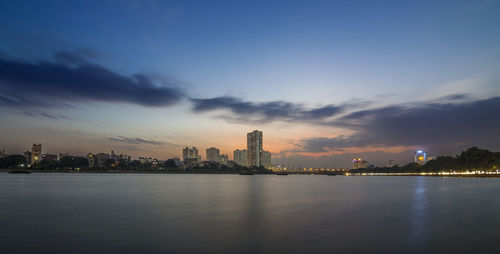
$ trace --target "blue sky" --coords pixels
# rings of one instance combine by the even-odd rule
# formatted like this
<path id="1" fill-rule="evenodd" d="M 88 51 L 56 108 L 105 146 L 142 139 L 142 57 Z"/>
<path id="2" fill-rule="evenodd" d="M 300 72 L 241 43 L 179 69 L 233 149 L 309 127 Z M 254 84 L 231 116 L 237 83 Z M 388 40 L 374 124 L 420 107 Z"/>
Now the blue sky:
<path id="1" fill-rule="evenodd" d="M 5 99 L 0 105 L 3 131 L 0 145 L 13 152 L 21 152 L 35 142 L 45 142 L 48 151 L 82 153 L 99 149 L 113 149 L 137 156 L 148 154 L 163 159 L 180 154 L 180 147 L 188 145 L 203 148 L 217 146 L 227 153 L 245 146 L 244 134 L 256 128 L 264 130 L 267 146 L 278 163 L 305 164 L 313 166 L 348 166 L 351 156 L 364 156 L 379 164 L 393 157 L 403 162 L 410 159 L 412 148 L 424 146 L 436 154 L 450 154 L 472 144 L 494 149 L 500 148 L 499 143 L 485 141 L 482 137 L 440 141 L 437 125 L 428 128 L 429 135 L 436 135 L 436 142 L 421 142 L 421 135 L 407 142 L 383 142 L 372 138 L 378 113 L 365 120 L 366 126 L 352 127 L 351 118 L 345 117 L 356 112 L 402 106 L 406 111 L 391 116 L 395 122 L 424 108 L 431 111 L 424 116 L 433 116 L 447 110 L 453 112 L 488 105 L 488 112 L 497 113 L 496 99 L 500 94 L 498 82 L 500 66 L 500 3 L 496 1 L 117 1 L 3 1 L 0 5 L 0 55 L 8 67 L 20 62 L 35 63 L 28 68 L 40 67 L 42 61 L 61 64 L 70 68 L 86 65 L 101 67 L 119 76 L 130 77 L 131 90 L 136 91 L 134 75 L 139 73 L 149 79 L 151 87 L 163 86 L 171 88 L 180 95 L 177 99 L 154 101 L 164 93 L 172 95 L 170 90 L 142 91 L 142 100 L 121 91 L 120 83 L 107 89 L 116 89 L 116 94 L 75 96 L 78 90 L 91 86 L 99 94 L 99 85 L 74 84 L 67 80 L 48 88 L 63 91 L 58 96 L 46 92 L 38 93 L 33 91 L 47 89 L 47 80 L 31 80 L 29 86 L 9 73 L 0 78 L 0 93 Z M 29 93 L 30 98 L 59 105 L 39 107 L 7 103 L 5 98 L 18 98 Z M 55 55 L 62 52 L 83 58 L 85 62 L 60 62 Z M 372 141 L 355 142 L 349 146 L 339 143 L 340 137 L 353 139 L 356 135 Z M 202 105 L 211 105 L 209 110 L 196 110 L 198 99 L 225 98 L 223 106 L 220 100 L 204 101 Z M 317 118 L 307 110 L 326 109 L 330 114 Z M 331 142 L 317 148 L 310 148 L 320 138 Z M 129 142 L 131 138 L 161 142 L 155 145 L 151 143 Z M 83 144 L 77 148 L 67 145 L 67 140 Z M 326 105 L 338 106 L 341 110 L 335 113 Z M 116 145 L 117 136 L 129 138 Z M 476 102 L 489 99 L 494 105 Z M 468 116 L 457 113 L 455 120 Z M 13 135 L 23 135 L 22 140 L 14 139 Z M 155 106 L 145 105 L 146 101 L 154 102 Z M 472 131 L 466 128 L 459 136 Z M 431 106 L 437 103 L 442 105 L 436 109 Z M 54 77 L 49 82 L 62 79 Z M 450 99 L 455 94 L 461 98 Z"/>

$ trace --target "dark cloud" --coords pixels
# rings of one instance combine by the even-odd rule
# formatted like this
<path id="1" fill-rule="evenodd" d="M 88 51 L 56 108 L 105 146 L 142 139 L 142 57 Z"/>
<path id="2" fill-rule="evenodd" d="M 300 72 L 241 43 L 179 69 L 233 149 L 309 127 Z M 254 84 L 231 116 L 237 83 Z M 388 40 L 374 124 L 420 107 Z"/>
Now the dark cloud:
<path id="1" fill-rule="evenodd" d="M 440 153 L 449 153 L 455 147 L 462 147 L 470 145 L 482 145 L 498 149 L 500 145 L 500 141 L 497 137 L 500 126 L 500 96 L 487 99 L 456 103 L 434 103 L 409 106 L 397 105 L 353 112 L 328 124 L 335 126 L 349 127 L 357 132 L 350 136 L 341 136 L 333 138 L 320 137 L 303 140 L 300 146 L 305 152 L 323 152 L 327 150 L 339 150 L 347 147 L 386 146 L 420 146 L 434 148 Z M 462 99 L 462 96 L 454 98 Z"/>
<path id="2" fill-rule="evenodd" d="M 115 142 L 119 142 L 137 145 L 143 144 L 150 145 L 163 145 L 164 143 L 165 142 L 150 140 L 139 138 L 132 138 L 121 136 L 117 136 L 119 137 L 109 137 L 108 139 L 111 141 Z"/>
<path id="3" fill-rule="evenodd" d="M 127 103 L 150 107 L 165 107 L 179 102 L 184 96 L 180 90 L 164 82 L 156 82 L 147 76 L 141 75 L 126 76 L 112 71 L 99 65 L 88 62 L 85 57 L 93 52 L 75 53 L 59 52 L 54 55 L 54 60 L 17 60 L 4 58 L 0 58 L 0 105 L 9 106 L 65 107 L 74 103 L 94 101 L 94 102 Z"/>
<path id="4" fill-rule="evenodd" d="M 194 105 L 193 111 L 198 112 L 206 112 L 221 109 L 228 110 L 237 116 L 236 119 L 242 119 L 248 117 L 255 117 L 260 122 L 268 122 L 277 120 L 300 121 L 316 121 L 335 116 L 343 112 L 347 108 L 354 105 L 328 105 L 313 109 L 306 109 L 303 105 L 282 101 L 275 101 L 259 103 L 248 102 L 234 97 L 225 96 L 207 99 L 191 99 Z M 222 118 L 225 118 L 233 121 L 235 118 L 226 116 Z"/>
<path id="5" fill-rule="evenodd" d="M 65 116 L 61 115 L 50 114 L 45 112 L 28 112 L 26 111 L 21 113 L 26 116 L 33 117 L 40 117 L 47 118 L 53 120 L 58 120 L 62 119 L 67 120 L 71 120 L 71 119 Z M 22 112 L 17 112 L 15 112 L 19 114 Z"/>

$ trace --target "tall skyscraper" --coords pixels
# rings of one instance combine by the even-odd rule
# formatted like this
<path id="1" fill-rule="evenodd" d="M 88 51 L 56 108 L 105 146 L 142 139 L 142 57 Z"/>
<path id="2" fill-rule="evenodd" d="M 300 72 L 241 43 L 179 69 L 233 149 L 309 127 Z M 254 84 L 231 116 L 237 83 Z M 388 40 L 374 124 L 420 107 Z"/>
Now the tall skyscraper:
<path id="1" fill-rule="evenodd" d="M 247 155 L 248 157 L 247 151 L 246 149 L 240 150 L 238 149 L 233 152 L 233 159 L 235 163 L 241 166 L 247 166 Z"/>
<path id="2" fill-rule="evenodd" d="M 31 165 L 38 163 L 42 160 L 42 145 L 40 144 L 33 144 L 31 154 Z"/>
<path id="3" fill-rule="evenodd" d="M 194 147 L 191 148 L 187 147 L 183 149 L 183 161 L 186 161 L 188 159 L 194 159 L 198 160 L 199 158 L 198 149 Z"/>
<path id="4" fill-rule="evenodd" d="M 211 148 L 206 149 L 206 160 L 209 161 L 215 162 L 219 162 L 219 153 L 220 153 L 219 149 L 218 149 L 214 147 L 209 147 Z"/>
<path id="5" fill-rule="evenodd" d="M 262 131 L 254 130 L 254 131 L 247 134 L 247 162 L 249 167 L 253 167 L 253 166 L 257 167 L 261 166 L 261 153 L 263 149 L 263 135 Z"/>

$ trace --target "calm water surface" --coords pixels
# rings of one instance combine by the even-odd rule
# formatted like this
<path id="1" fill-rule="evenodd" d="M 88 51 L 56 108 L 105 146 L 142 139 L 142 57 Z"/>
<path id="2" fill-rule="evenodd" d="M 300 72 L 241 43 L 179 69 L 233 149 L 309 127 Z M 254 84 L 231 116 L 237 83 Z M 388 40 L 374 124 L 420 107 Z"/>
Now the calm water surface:
<path id="1" fill-rule="evenodd" d="M 394 253 L 500 253 L 500 178 L 459 178 L 371 176 L 273 176 L 113 174 L 45 174 L 15 175 L 0 173 L 0 253 Z"/>

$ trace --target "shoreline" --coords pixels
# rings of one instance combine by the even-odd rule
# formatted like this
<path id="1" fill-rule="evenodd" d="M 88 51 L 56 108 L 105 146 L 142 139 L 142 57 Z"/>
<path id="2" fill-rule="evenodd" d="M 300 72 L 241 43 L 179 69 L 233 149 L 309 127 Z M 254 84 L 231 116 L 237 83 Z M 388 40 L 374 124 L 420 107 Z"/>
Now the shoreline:
<path id="1" fill-rule="evenodd" d="M 324 173 L 317 173 L 313 172 L 309 173 L 304 173 L 286 172 L 286 175 L 313 175 L 336 176 L 416 176 L 439 177 L 470 177 L 477 178 L 477 177 L 484 178 L 500 178 L 500 173 L 478 174 L 451 174 L 429 173 L 344 173 L 346 172 L 332 174 Z M 65 171 L 43 170 L 25 170 L 31 173 L 44 173 L 53 174 L 57 173 L 64 174 L 162 174 L 193 175 L 197 174 L 202 175 L 242 175 L 237 172 L 176 172 L 154 171 L 123 171 L 119 170 L 101 171 Z M 255 173 L 255 175 L 280 175 L 279 173 L 283 174 L 283 172 L 274 172 L 272 173 Z M 8 173 L 19 169 L 0 169 L 0 173 Z"/>

